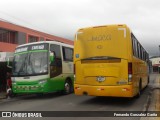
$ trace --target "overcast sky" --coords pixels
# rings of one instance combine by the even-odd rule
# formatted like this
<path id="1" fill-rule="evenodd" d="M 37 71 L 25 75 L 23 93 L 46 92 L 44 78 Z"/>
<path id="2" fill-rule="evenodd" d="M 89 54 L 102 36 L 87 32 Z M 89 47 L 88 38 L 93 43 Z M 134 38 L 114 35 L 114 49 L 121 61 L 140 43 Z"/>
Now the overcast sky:
<path id="1" fill-rule="evenodd" d="M 41 31 L 58 36 L 72 40 L 74 39 L 74 35 L 79 28 L 87 27 L 92 26 L 112 24 L 127 24 L 140 42 L 149 53 L 151 57 L 159 54 L 159 50 L 158 46 L 160 45 L 160 0 L 4 0 L 0 2 L 0 19 L 4 19 L 10 21 L 14 23 L 28 27 Z"/>

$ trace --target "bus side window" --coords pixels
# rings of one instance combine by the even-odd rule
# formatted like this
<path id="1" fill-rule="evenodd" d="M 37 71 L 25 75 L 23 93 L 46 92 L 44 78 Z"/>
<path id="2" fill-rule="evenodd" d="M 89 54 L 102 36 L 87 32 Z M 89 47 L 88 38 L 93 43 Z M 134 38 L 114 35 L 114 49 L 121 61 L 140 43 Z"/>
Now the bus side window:
<path id="1" fill-rule="evenodd" d="M 50 65 L 52 66 L 56 63 L 55 59 L 56 61 L 56 55 L 55 51 L 50 51 L 50 56 L 49 54 L 50 60 Z"/>
<path id="2" fill-rule="evenodd" d="M 53 61 L 49 61 L 51 62 L 50 67 L 50 76 L 51 78 L 59 75 L 62 74 L 62 59 L 61 55 L 60 46 L 58 45 L 52 44 L 50 45 L 50 49 L 51 55 L 53 52 Z"/>
<path id="3" fill-rule="evenodd" d="M 62 49 L 63 53 L 63 59 L 64 61 L 68 61 L 73 62 L 73 49 L 72 48 L 64 47 L 63 45 Z"/>

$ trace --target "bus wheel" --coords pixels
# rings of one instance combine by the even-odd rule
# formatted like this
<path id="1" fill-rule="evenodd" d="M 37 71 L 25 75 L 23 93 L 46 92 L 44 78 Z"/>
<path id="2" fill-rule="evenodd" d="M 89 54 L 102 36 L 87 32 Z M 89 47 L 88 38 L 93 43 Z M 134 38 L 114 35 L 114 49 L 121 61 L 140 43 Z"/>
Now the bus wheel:
<path id="1" fill-rule="evenodd" d="M 136 98 L 139 98 L 141 95 L 141 82 L 140 80 L 139 85 L 138 92 L 136 96 Z"/>
<path id="2" fill-rule="evenodd" d="M 70 94 L 71 92 L 72 87 L 70 86 L 72 86 L 69 80 L 66 80 L 64 86 L 64 94 Z"/>

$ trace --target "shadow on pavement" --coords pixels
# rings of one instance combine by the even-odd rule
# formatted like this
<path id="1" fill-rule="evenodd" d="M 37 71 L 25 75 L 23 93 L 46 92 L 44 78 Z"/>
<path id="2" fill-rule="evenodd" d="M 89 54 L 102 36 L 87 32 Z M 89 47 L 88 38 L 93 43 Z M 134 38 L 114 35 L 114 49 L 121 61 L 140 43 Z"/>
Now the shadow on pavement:
<path id="1" fill-rule="evenodd" d="M 53 93 L 41 94 L 30 94 L 21 96 L 20 99 L 21 99 L 25 100 L 23 99 L 27 100 L 36 99 L 34 100 L 39 99 L 49 99 L 58 97 L 62 97 L 63 95 L 61 93 L 57 92 Z"/>
<path id="2" fill-rule="evenodd" d="M 140 98 L 134 98 L 136 97 L 131 98 L 117 97 L 96 97 L 89 99 L 85 101 L 83 101 L 79 104 L 84 105 L 84 104 L 99 105 L 105 105 L 110 106 L 108 105 L 115 106 L 125 106 L 123 107 L 127 106 L 127 107 L 134 104 L 134 103 L 142 97 L 144 96 L 142 95 L 146 95 L 148 96 L 150 89 L 151 89 L 149 85 L 148 87 L 147 87 L 141 91 L 141 95 Z"/>

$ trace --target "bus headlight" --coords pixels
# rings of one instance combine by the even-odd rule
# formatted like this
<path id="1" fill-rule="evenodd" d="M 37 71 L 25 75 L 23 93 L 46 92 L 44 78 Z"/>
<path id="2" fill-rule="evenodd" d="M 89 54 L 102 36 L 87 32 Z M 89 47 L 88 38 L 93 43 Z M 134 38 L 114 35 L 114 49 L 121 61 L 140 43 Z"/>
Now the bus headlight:
<path id="1" fill-rule="evenodd" d="M 43 84 L 47 82 L 47 80 L 41 80 L 40 79 L 39 84 Z"/>
<path id="2" fill-rule="evenodd" d="M 12 84 L 16 85 L 16 81 L 14 77 L 12 79 L 11 77 Z"/>
<path id="3" fill-rule="evenodd" d="M 16 85 L 16 81 L 15 80 L 11 82 L 13 83 L 11 84 Z"/>

